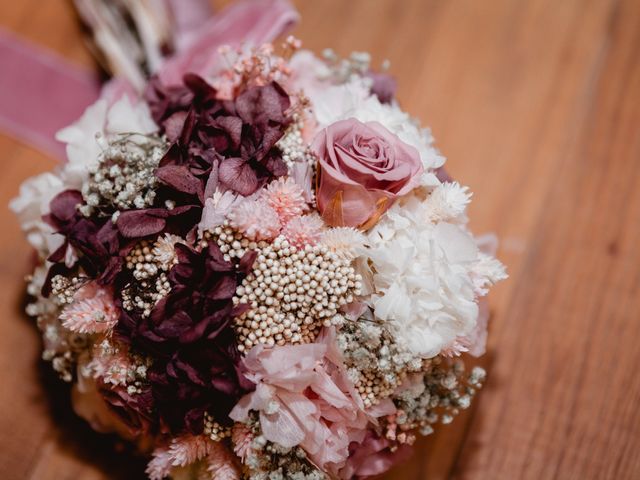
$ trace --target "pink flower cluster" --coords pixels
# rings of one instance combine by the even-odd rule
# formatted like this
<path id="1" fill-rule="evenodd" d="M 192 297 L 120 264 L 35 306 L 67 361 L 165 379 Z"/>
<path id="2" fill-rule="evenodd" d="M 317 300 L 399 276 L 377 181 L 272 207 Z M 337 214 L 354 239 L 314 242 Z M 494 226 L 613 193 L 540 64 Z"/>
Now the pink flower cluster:
<path id="1" fill-rule="evenodd" d="M 249 238 L 256 240 L 272 240 L 281 234 L 295 247 L 302 248 L 306 245 L 316 245 L 324 228 L 324 222 L 316 213 L 302 215 L 308 208 L 303 189 L 290 177 L 276 179 L 258 194 L 241 200 L 229 213 L 229 219 L 232 225 Z"/>
<path id="2" fill-rule="evenodd" d="M 235 421 L 246 422 L 251 411 L 259 412 L 260 425 L 265 439 L 286 447 L 302 446 L 317 467 L 336 475 L 346 466 L 350 453 L 350 445 L 364 443 L 370 422 L 396 411 L 390 400 L 381 404 L 374 410 L 365 411 L 362 401 L 346 375 L 340 352 L 336 345 L 335 330 L 329 329 L 313 344 L 268 349 L 259 346 L 251 350 L 245 359 L 245 364 L 248 370 L 247 376 L 256 383 L 256 391 L 241 399 L 230 415 Z"/>

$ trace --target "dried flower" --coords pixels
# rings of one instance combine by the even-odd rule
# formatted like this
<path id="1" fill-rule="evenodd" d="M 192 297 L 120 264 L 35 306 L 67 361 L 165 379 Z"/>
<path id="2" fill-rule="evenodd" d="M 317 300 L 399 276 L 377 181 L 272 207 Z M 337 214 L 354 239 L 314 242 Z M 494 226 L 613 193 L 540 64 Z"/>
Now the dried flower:
<path id="1" fill-rule="evenodd" d="M 60 316 L 64 327 L 78 333 L 98 333 L 107 331 L 113 328 L 117 324 L 119 313 L 114 304 L 111 294 L 106 290 L 98 286 L 94 283 L 89 283 L 78 290 L 75 296 L 74 302 L 63 310 Z"/>
<path id="2" fill-rule="evenodd" d="M 307 208 L 306 202 L 303 196 L 304 193 L 301 187 L 290 177 L 281 177 L 268 184 L 261 194 L 271 208 L 277 213 L 281 223 L 284 225 L 290 220 L 302 214 Z"/>
<path id="3" fill-rule="evenodd" d="M 270 240 L 275 238 L 280 233 L 281 227 L 281 223 L 277 212 L 269 204 L 265 199 L 251 199 L 247 198 L 235 206 L 235 207 L 229 214 L 229 220 L 230 224 L 252 240 Z"/>
<path id="4" fill-rule="evenodd" d="M 308 245 L 312 246 L 317 244 L 320 238 L 325 225 L 321 217 L 316 213 L 310 214 L 292 218 L 284 227 L 282 231 L 283 236 L 296 248 L 303 248 Z"/>

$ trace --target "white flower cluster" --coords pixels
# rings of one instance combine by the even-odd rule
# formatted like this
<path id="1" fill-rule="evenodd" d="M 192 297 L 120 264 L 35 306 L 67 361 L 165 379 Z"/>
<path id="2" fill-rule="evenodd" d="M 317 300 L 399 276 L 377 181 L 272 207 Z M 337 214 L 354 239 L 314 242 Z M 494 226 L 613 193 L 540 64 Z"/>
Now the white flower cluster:
<path id="1" fill-rule="evenodd" d="M 369 300 L 377 317 L 391 323 L 399 337 L 403 339 L 413 352 L 425 358 L 433 357 L 455 342 L 456 338 L 470 335 L 475 328 L 479 313 L 476 297 L 486 294 L 486 286 L 506 277 L 504 267 L 496 260 L 481 253 L 472 236 L 465 227 L 465 207 L 468 202 L 467 190 L 455 183 L 446 183 L 439 186 L 423 201 L 417 194 L 392 207 L 382 219 L 368 234 L 369 249 L 365 252 L 371 267 L 370 273 L 375 290 Z"/>

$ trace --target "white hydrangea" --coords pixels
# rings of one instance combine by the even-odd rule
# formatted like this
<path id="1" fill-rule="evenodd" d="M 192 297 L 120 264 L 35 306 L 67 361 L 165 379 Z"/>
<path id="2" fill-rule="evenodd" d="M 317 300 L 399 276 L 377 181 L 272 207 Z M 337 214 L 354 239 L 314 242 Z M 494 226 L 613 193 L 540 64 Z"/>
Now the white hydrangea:
<path id="1" fill-rule="evenodd" d="M 54 234 L 54 229 L 43 220 L 43 216 L 49 213 L 49 203 L 59 193 L 65 189 L 65 185 L 59 176 L 49 173 L 44 173 L 27 179 L 20 187 L 19 194 L 9 204 L 10 208 L 16 215 L 26 236 L 27 240 L 39 254 L 41 258 L 45 258 L 63 244 L 63 236 Z"/>
<path id="2" fill-rule="evenodd" d="M 56 133 L 56 139 L 66 144 L 67 162 L 63 169 L 62 176 L 68 188 L 75 188 L 80 189 L 88 176 L 88 167 L 97 163 L 100 154 L 107 146 L 109 140 L 118 135 L 130 133 L 147 134 L 156 132 L 158 128 L 151 117 L 149 109 L 145 102 L 132 103 L 128 96 L 125 95 L 110 107 L 105 99 L 101 99 L 86 109 L 84 113 L 78 121 Z"/>
<path id="3" fill-rule="evenodd" d="M 67 189 L 80 189 L 88 177 L 90 166 L 96 164 L 99 156 L 109 139 L 119 134 L 135 132 L 145 134 L 156 132 L 157 128 L 151 117 L 148 107 L 144 102 L 132 103 L 127 96 L 124 96 L 110 107 L 106 100 L 101 99 L 86 109 L 81 118 L 75 123 L 59 132 L 55 137 L 60 141 L 66 143 L 67 162 L 54 173 L 46 173 L 26 180 L 20 188 L 18 196 L 11 201 L 10 207 L 18 216 L 22 229 L 26 232 L 29 243 L 45 258 L 62 244 L 62 237 L 53 233 L 53 229 L 41 219 L 49 212 L 49 203 L 60 192 Z"/>
<path id="4" fill-rule="evenodd" d="M 443 215 L 435 222 L 433 202 L 414 196 L 393 206 L 382 219 L 368 234 L 368 257 L 371 263 L 374 291 L 369 300 L 376 316 L 382 320 L 390 322 L 398 339 L 416 354 L 426 358 L 434 357 L 444 348 L 452 344 L 456 338 L 470 334 L 476 325 L 478 314 L 477 296 L 486 292 L 486 286 L 504 277 L 504 269 L 496 259 L 489 263 L 463 224 L 442 221 Z M 439 211 L 457 212 L 451 219 L 464 215 L 464 207 L 460 204 L 459 190 L 452 198 L 453 202 Z"/>

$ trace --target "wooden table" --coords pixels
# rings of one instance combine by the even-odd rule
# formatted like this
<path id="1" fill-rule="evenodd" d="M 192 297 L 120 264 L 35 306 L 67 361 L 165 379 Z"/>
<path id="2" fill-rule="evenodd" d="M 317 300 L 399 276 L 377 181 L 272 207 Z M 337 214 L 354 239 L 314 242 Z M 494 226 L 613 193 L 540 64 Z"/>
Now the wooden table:
<path id="1" fill-rule="evenodd" d="M 496 232 L 502 240 L 499 256 L 508 266 L 512 279 L 496 288 L 490 300 L 494 313 L 486 365 L 490 379 L 473 410 L 423 443 L 413 460 L 386 477 L 401 479 L 640 479 L 640 374 L 640 57 L 640 2 L 636 0 L 340 0 L 297 1 L 304 20 L 296 32 L 307 47 L 317 51 L 328 46 L 343 54 L 353 50 L 369 50 L 378 62 L 388 58 L 401 85 L 399 97 L 406 108 L 432 127 L 451 173 L 475 192 L 471 213 L 475 232 Z M 2 208 L 0 267 L 2 319 L 0 326 L 0 479 L 141 479 L 142 463 L 112 448 L 110 441 L 94 434 L 70 412 L 64 390 L 39 363 L 39 336 L 22 314 L 23 292 L 22 276 L 27 273 L 29 251 L 10 212 Z M 0 24 L 83 65 L 91 65 L 69 3 L 61 0 L 25 0 L 0 3 Z M 52 159 L 0 135 L 3 169 L 0 178 L 0 204 L 6 205 L 24 178 L 53 167 Z"/>

